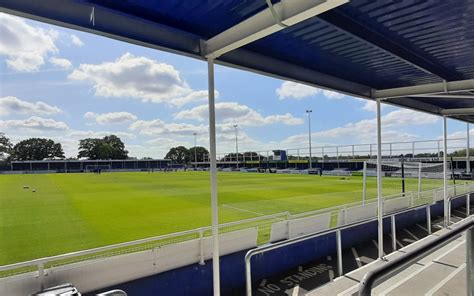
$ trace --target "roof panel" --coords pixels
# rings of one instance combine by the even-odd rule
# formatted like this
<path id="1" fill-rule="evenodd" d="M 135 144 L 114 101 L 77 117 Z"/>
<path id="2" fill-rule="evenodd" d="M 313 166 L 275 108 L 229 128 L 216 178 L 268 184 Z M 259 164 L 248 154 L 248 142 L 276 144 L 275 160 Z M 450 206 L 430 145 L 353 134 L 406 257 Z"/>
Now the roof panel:
<path id="1" fill-rule="evenodd" d="M 447 81 L 474 79 L 474 0 L 353 0 L 346 4 L 261 39 L 220 57 L 216 62 L 273 76 L 337 90 L 361 97 L 370 97 L 374 90 L 412 86 Z M 7 12 L 147 46 L 203 59 L 201 43 L 267 8 L 266 1 L 244 0 L 189 0 L 185 1 L 165 0 L 156 1 L 138 0 L 54 0 L 42 1 L 20 0 L 0 0 L 0 9 Z M 391 103 L 437 114 L 446 104 L 464 106 L 466 101 L 411 98 L 390 99 Z M 89 16 L 94 5 L 96 14 L 96 25 L 90 23 Z M 464 116 L 465 120 L 472 120 L 473 116 Z"/>

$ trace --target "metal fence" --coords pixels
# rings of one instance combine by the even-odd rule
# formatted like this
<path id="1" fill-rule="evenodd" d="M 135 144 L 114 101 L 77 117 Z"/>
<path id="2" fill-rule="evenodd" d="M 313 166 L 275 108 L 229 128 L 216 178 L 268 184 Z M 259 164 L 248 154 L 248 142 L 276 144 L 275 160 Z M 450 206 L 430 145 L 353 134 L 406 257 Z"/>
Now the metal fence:
<path id="1" fill-rule="evenodd" d="M 406 158 L 438 158 L 442 157 L 443 143 L 441 139 L 436 139 L 432 140 L 408 141 L 382 143 L 382 156 L 385 158 L 397 158 L 402 155 Z M 366 144 L 335 145 L 325 146 L 315 146 L 311 147 L 311 155 L 313 160 L 328 160 L 359 159 L 369 159 L 376 158 L 377 144 L 372 143 Z M 223 162 L 233 163 L 240 162 L 261 162 L 273 160 L 273 150 L 252 150 L 250 151 L 240 151 L 238 155 L 233 151 L 223 153 L 217 153 L 217 162 Z M 308 160 L 310 155 L 309 151 L 309 147 L 283 149 L 286 153 L 289 160 Z M 463 151 L 461 155 L 457 155 L 457 157 L 465 157 L 465 150 L 467 145 L 466 138 L 453 138 L 448 140 L 448 153 L 452 153 L 456 151 Z M 204 155 L 204 163 L 209 162 L 209 155 Z"/>

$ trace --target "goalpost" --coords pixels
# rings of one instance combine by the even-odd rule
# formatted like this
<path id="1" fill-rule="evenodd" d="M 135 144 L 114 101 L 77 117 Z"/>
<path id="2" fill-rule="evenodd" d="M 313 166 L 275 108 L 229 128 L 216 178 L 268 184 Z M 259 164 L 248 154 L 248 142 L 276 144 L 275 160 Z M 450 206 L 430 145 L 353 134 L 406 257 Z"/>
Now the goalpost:
<path id="1" fill-rule="evenodd" d="M 421 193 L 424 191 L 443 187 L 443 163 L 430 163 L 403 161 L 396 161 L 382 161 L 382 196 L 388 196 L 410 194 L 420 197 Z M 365 205 L 366 199 L 376 198 L 376 189 L 377 163 L 374 161 L 365 161 L 363 167 L 363 187 L 362 200 Z M 447 174 L 448 180 L 454 181 L 453 174 L 449 161 Z"/>
<path id="2" fill-rule="evenodd" d="M 93 172 L 99 170 L 104 171 L 108 171 L 112 168 L 111 167 L 110 165 L 86 165 L 86 171 L 89 172 Z"/>

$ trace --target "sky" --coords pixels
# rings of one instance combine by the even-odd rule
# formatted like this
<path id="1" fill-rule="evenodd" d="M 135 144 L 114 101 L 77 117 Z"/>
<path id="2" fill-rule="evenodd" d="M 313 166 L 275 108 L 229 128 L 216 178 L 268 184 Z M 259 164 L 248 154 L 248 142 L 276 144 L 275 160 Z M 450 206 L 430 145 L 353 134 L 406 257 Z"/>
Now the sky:
<path id="1" fill-rule="evenodd" d="M 208 147 L 207 80 L 207 63 L 198 60 L 126 43 L 91 34 L 50 25 L 0 13 L 0 132 L 4 132 L 14 143 L 30 137 L 50 138 L 61 143 L 67 157 L 76 157 L 79 139 L 116 134 L 124 141 L 130 156 L 162 158 L 171 147 L 181 145 L 194 147 L 194 132 L 198 146 Z M 235 148 L 235 132 L 233 125 L 238 124 L 239 151 L 257 151 L 308 147 L 308 117 L 304 110 L 311 109 L 312 146 L 376 143 L 375 103 L 334 92 L 222 66 L 216 65 L 215 74 L 218 154 L 233 152 Z M 382 142 L 440 139 L 442 132 L 442 121 L 440 117 L 382 104 Z M 448 120 L 448 133 L 450 137 L 465 137 L 466 124 L 453 120 Z"/>

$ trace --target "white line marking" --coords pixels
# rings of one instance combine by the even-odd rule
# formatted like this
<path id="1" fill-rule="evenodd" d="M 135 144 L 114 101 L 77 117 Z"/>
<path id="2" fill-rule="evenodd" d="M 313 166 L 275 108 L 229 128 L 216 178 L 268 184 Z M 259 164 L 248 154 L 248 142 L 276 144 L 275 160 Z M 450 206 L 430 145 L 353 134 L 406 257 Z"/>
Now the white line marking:
<path id="1" fill-rule="evenodd" d="M 446 277 L 425 294 L 426 295 L 432 295 L 441 288 L 450 280 L 456 276 L 459 272 L 463 271 L 466 265 L 466 263 L 463 263 Z"/>
<path id="2" fill-rule="evenodd" d="M 332 281 L 333 281 L 334 277 L 334 271 L 331 269 L 328 270 L 329 276 L 329 280 Z"/>
<path id="3" fill-rule="evenodd" d="M 391 286 L 381 293 L 379 295 L 383 296 L 397 288 L 426 269 L 430 266 L 436 261 L 438 261 L 449 253 L 455 250 L 456 248 L 465 243 L 465 239 L 463 241 L 457 244 L 427 264 L 425 265 L 421 268 L 413 272 L 398 282 Z"/>
<path id="4" fill-rule="evenodd" d="M 265 286 L 265 285 L 267 281 L 266 279 L 262 279 L 261 283 L 260 284 L 261 287 Z"/>
<path id="5" fill-rule="evenodd" d="M 302 266 L 298 266 L 298 272 L 302 272 L 303 271 L 303 267 Z"/>
<path id="6" fill-rule="evenodd" d="M 359 284 L 358 284 L 354 286 L 352 286 L 341 292 L 336 295 L 338 296 L 344 296 L 351 295 L 358 290 L 359 286 Z"/>
<path id="7" fill-rule="evenodd" d="M 328 261 L 331 261 L 332 259 L 332 257 L 328 255 L 327 258 Z"/>
<path id="8" fill-rule="evenodd" d="M 264 216 L 264 214 L 260 213 L 247 210 L 238 208 L 233 206 L 231 206 L 227 204 L 223 204 L 222 207 L 226 207 L 231 209 L 240 211 L 249 213 L 259 216 Z"/>
<path id="9" fill-rule="evenodd" d="M 410 235 L 413 239 L 418 240 L 420 239 L 410 231 L 408 229 L 404 228 L 403 229 L 404 231 Z"/>
<path id="10" fill-rule="evenodd" d="M 293 296 L 298 296 L 299 294 L 299 285 L 296 285 L 293 290 L 292 295 Z"/>
<path id="11" fill-rule="evenodd" d="M 425 227 L 419 224 L 415 224 L 423 230 L 427 232 L 428 232 L 428 229 Z"/>
<path id="12" fill-rule="evenodd" d="M 401 248 L 405 246 L 397 239 L 396 238 L 396 244 Z M 392 234 L 389 234 L 392 239 L 393 239 L 393 238 Z"/>
<path id="13" fill-rule="evenodd" d="M 356 249 L 353 247 L 351 248 L 354 258 L 355 256 L 355 258 L 358 268 L 362 267 L 362 263 Z"/>

